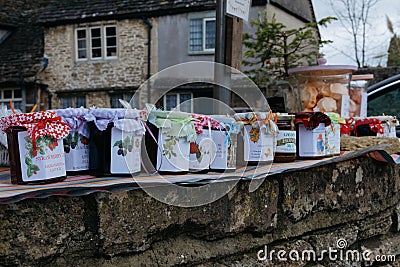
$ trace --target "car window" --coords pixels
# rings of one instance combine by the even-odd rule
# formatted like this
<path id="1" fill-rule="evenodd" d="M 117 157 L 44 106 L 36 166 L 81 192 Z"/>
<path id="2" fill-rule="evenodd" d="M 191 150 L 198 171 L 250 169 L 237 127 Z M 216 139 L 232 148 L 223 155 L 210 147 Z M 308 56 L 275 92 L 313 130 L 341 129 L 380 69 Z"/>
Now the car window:
<path id="1" fill-rule="evenodd" d="M 393 90 L 388 91 L 385 93 L 373 99 L 368 100 L 368 116 L 373 116 L 382 115 L 382 114 L 395 116 L 400 119 L 400 86 L 396 86 Z"/>

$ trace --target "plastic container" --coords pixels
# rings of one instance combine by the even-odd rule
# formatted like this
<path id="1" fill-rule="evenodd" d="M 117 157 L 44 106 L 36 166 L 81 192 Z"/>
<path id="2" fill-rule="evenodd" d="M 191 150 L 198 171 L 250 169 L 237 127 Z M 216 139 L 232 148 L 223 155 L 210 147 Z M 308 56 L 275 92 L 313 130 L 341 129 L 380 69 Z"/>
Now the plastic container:
<path id="1" fill-rule="evenodd" d="M 258 112 L 256 113 L 250 112 L 248 113 L 237 113 L 233 116 L 239 124 L 242 124 L 241 127 L 242 138 L 239 138 L 238 143 L 238 153 L 237 162 L 239 166 L 254 165 L 265 164 L 272 163 L 276 146 L 276 139 L 278 132 L 278 128 L 271 118 L 272 118 L 271 113 L 264 113 Z"/>
<path id="2" fill-rule="evenodd" d="M 283 114 L 277 114 L 276 124 L 277 124 L 279 130 L 279 134 L 277 136 L 277 142 L 275 154 L 274 158 L 274 162 L 291 162 L 295 161 L 296 157 L 296 136 L 295 119 L 295 115 Z"/>
<path id="3" fill-rule="evenodd" d="M 210 165 L 210 170 L 218 172 L 231 172 L 236 170 L 237 144 L 237 139 L 240 128 L 238 124 L 234 118 L 219 115 L 215 115 L 211 117 L 220 123 L 220 130 L 212 130 L 212 138 L 215 144 L 216 150 L 216 154 L 214 159 Z"/>
<path id="4" fill-rule="evenodd" d="M 164 111 L 152 109 L 153 110 L 149 110 L 145 139 L 146 151 L 152 166 L 150 166 L 160 173 L 168 173 L 183 174 L 189 172 L 189 165 L 190 143 L 195 141 L 197 137 L 191 114 L 177 111 Z"/>
<path id="5" fill-rule="evenodd" d="M 346 118 L 350 116 L 350 102 L 349 85 L 351 78 L 352 71 L 358 70 L 356 66 L 344 65 L 320 65 L 318 66 L 314 66 L 300 67 L 289 69 L 288 73 L 296 78 L 300 92 L 301 104 L 303 112 L 315 112 L 319 111 L 328 112 L 335 112 Z"/>
<path id="6" fill-rule="evenodd" d="M 88 122 L 90 131 L 89 150 L 89 168 L 91 173 L 98 176 L 117 175 L 133 175 L 138 174 L 141 170 L 141 145 L 143 136 L 145 132 L 144 122 L 142 120 L 146 112 L 134 109 L 98 109 L 94 108 L 89 111 L 85 118 Z"/>
<path id="7" fill-rule="evenodd" d="M 68 175 L 83 173 L 89 170 L 89 139 L 90 133 L 87 121 L 86 121 L 85 117 L 90 110 L 83 108 L 68 108 L 66 109 L 59 109 L 54 111 L 71 127 L 70 133 L 63 139 L 64 154 L 65 153 L 66 170 Z"/>
<path id="8" fill-rule="evenodd" d="M 1 119 L 2 130 L 7 133 L 8 148 L 10 165 L 11 181 L 14 184 L 45 183 L 60 181 L 66 178 L 65 158 L 62 143 L 62 139 L 69 133 L 70 127 L 57 116 L 55 112 L 47 111 L 21 114 L 13 114 L 7 117 Z"/>
<path id="9" fill-rule="evenodd" d="M 349 117 L 367 117 L 367 107 L 368 95 L 366 89 L 369 80 L 374 78 L 373 74 L 366 74 L 364 75 L 352 75 L 350 83 L 350 110 Z"/>
<path id="10" fill-rule="evenodd" d="M 326 156 L 325 148 L 326 140 L 326 127 L 330 126 L 331 122 L 328 116 L 320 112 L 316 112 L 308 113 L 305 112 L 301 113 L 297 113 L 295 122 L 296 126 L 297 142 L 296 140 L 297 150 L 297 155 L 299 159 L 320 159 Z"/>

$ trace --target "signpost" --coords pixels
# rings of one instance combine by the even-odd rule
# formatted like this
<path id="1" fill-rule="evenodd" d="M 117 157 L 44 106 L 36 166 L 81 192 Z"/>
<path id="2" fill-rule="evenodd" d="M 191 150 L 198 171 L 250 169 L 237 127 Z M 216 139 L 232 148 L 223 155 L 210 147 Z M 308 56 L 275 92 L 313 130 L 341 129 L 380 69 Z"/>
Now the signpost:
<path id="1" fill-rule="evenodd" d="M 231 15 L 242 19 L 246 21 L 248 21 L 250 8 L 251 4 L 251 0 L 227 0 L 226 12 Z"/>

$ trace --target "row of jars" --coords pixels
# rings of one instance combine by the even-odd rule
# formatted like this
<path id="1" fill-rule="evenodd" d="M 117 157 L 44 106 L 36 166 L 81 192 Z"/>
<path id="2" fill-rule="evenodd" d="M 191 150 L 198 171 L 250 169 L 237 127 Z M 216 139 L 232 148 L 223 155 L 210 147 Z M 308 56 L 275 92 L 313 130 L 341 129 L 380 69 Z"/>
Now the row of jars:
<path id="1" fill-rule="evenodd" d="M 143 172 L 176 173 L 218 171 L 233 171 L 238 167 L 265 163 L 293 161 L 297 158 L 318 158 L 340 154 L 340 127 L 335 114 L 311 113 L 299 113 L 295 115 L 260 112 L 238 113 L 231 117 L 218 115 L 210 116 L 173 111 L 124 109 L 74 108 L 50 111 L 20 114 L 13 114 L 1 120 L 2 131 L 7 132 L 12 183 L 50 182 L 65 179 L 66 174 L 88 173 L 96 176 L 137 174 Z"/>

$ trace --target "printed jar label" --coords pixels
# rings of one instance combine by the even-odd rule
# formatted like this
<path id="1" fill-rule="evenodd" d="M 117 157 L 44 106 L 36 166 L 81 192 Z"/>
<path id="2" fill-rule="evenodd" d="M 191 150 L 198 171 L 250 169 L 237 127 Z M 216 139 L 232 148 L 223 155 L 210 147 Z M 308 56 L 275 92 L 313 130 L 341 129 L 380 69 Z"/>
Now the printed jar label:
<path id="1" fill-rule="evenodd" d="M 80 171 L 89 169 L 89 150 L 88 139 L 80 135 L 76 132 L 72 131 L 68 135 L 67 137 L 63 139 L 63 143 L 65 155 L 66 171 Z"/>
<path id="2" fill-rule="evenodd" d="M 157 150 L 157 171 L 168 171 L 172 172 L 189 171 L 189 163 L 190 143 L 186 141 L 186 138 L 182 138 L 173 136 L 167 136 L 160 127 L 158 138 L 158 144 L 159 148 Z"/>
<path id="3" fill-rule="evenodd" d="M 340 154 L 340 124 L 336 123 L 326 127 L 326 146 L 325 144 L 326 155 L 331 155 Z"/>
<path id="4" fill-rule="evenodd" d="M 61 139 L 57 140 L 49 136 L 40 137 L 36 141 L 36 148 L 34 148 L 32 141 L 27 132 L 28 131 L 18 132 L 19 151 L 21 164 L 22 181 L 27 182 L 46 180 L 54 178 L 61 177 L 66 175 L 65 160 L 64 152 Z"/>
<path id="5" fill-rule="evenodd" d="M 110 172 L 113 174 L 126 174 L 140 172 L 141 168 L 140 162 L 141 162 L 140 154 L 141 152 L 141 146 L 142 136 L 135 135 L 131 133 L 124 132 L 114 127 L 113 127 L 111 131 L 111 159 Z"/>
<path id="6" fill-rule="evenodd" d="M 303 124 L 299 124 L 298 139 L 299 145 L 299 149 L 298 154 L 302 157 L 317 157 L 325 155 L 325 124 L 321 122 L 318 127 L 312 130 L 307 130 Z"/>
<path id="7" fill-rule="evenodd" d="M 227 168 L 227 162 L 228 148 L 226 143 L 225 145 L 226 135 L 226 131 L 212 130 L 212 138 L 215 143 L 216 148 L 216 152 L 215 157 L 210 166 L 210 168 L 223 170 Z"/>
<path id="8" fill-rule="evenodd" d="M 190 158 L 189 169 L 200 170 L 208 169 L 212 160 L 215 158 L 216 149 L 215 148 L 215 144 L 213 140 L 210 135 L 210 133 L 207 129 L 197 136 L 196 142 L 190 142 L 190 151 L 189 160 Z"/>
<path id="9" fill-rule="evenodd" d="M 274 137 L 265 133 L 264 131 L 257 128 L 254 128 L 250 125 L 246 125 L 244 128 L 244 161 L 272 161 L 274 153 Z"/>
<path id="10" fill-rule="evenodd" d="M 276 152 L 281 153 L 296 153 L 296 131 L 282 130 L 280 130 L 277 139 L 277 143 Z"/>

